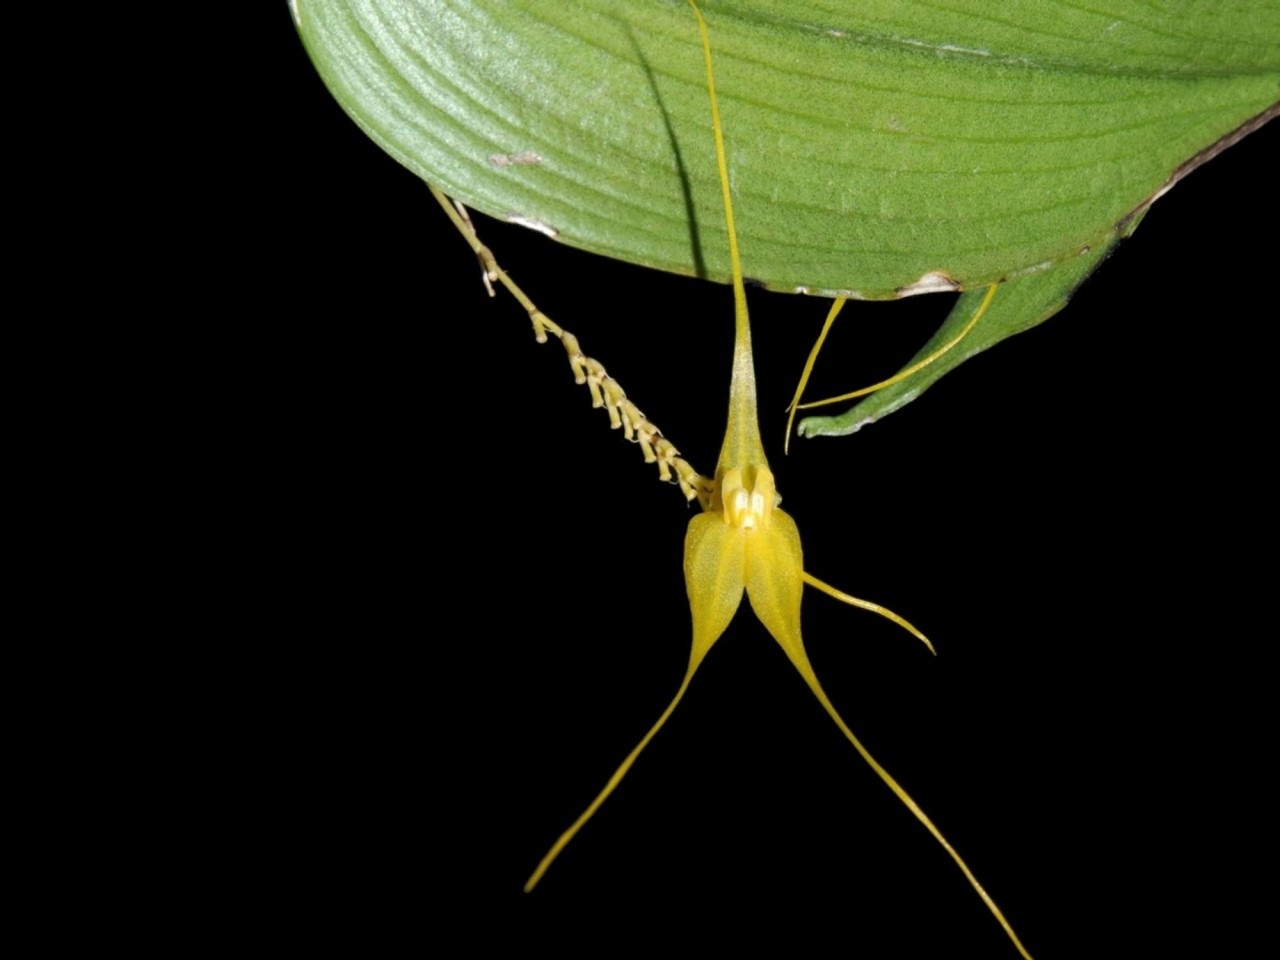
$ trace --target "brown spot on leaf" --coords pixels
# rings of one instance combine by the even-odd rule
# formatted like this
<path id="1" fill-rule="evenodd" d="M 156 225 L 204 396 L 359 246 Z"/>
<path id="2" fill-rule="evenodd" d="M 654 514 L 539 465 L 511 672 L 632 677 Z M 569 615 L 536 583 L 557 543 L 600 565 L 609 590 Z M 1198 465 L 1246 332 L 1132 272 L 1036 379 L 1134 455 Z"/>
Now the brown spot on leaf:
<path id="1" fill-rule="evenodd" d="M 960 288 L 960 284 L 945 271 L 930 271 L 921 276 L 917 281 L 897 289 L 896 292 L 899 297 L 904 297 L 931 293 L 952 292 Z"/>

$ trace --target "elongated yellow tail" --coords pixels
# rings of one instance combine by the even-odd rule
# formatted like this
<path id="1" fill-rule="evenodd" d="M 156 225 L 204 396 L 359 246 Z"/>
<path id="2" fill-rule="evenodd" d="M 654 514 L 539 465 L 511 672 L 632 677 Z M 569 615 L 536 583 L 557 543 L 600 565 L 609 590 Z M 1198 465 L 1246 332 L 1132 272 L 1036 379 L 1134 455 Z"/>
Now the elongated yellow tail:
<path id="1" fill-rule="evenodd" d="M 804 664 L 796 663 L 798 669 L 824 708 L 857 751 L 877 775 L 920 822 L 951 857 L 986 906 L 999 923 L 1021 956 L 1027 960 L 1033 959 L 1021 942 L 1009 922 L 959 854 L 951 845 L 932 821 L 905 790 L 874 758 L 847 726 L 823 690 L 806 658 Z"/>
<path id="2" fill-rule="evenodd" d="M 692 662 L 675 696 L 656 722 L 618 767 L 600 792 L 571 826 L 563 832 L 539 863 L 523 887 L 525 893 L 533 890 L 547 870 L 577 833 L 593 816 L 618 785 L 641 753 L 670 717 L 686 692 L 696 668 L 697 664 Z"/>
<path id="3" fill-rule="evenodd" d="M 730 255 L 735 307 L 735 339 L 728 425 L 716 473 L 717 482 L 733 465 L 757 464 L 766 465 L 767 461 L 759 431 L 756 398 L 756 389 L 749 317 L 737 238 L 727 161 L 724 145 L 709 37 L 705 21 L 696 3 L 690 0 L 690 4 L 697 19 L 703 47 L 719 178 L 721 185 Z"/>

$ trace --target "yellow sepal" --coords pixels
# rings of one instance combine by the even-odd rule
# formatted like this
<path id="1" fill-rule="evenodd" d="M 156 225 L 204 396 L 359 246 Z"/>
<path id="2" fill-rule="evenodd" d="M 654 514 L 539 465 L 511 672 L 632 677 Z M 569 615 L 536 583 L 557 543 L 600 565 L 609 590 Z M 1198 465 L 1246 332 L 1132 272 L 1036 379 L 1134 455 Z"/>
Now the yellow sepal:
<path id="1" fill-rule="evenodd" d="M 748 532 L 746 554 L 746 590 L 751 607 L 765 627 L 793 661 L 803 654 L 800 626 L 800 615 L 803 586 L 803 564 L 800 537 L 794 520 L 783 511 L 774 508 L 767 524 L 760 529 Z"/>
<path id="2" fill-rule="evenodd" d="M 696 668 L 713 644 L 724 632 L 740 605 L 745 586 L 745 531 L 726 524 L 719 512 L 707 512 L 695 516 L 690 522 L 685 539 L 684 570 L 693 624 L 693 640 L 690 659 L 690 670 Z"/>

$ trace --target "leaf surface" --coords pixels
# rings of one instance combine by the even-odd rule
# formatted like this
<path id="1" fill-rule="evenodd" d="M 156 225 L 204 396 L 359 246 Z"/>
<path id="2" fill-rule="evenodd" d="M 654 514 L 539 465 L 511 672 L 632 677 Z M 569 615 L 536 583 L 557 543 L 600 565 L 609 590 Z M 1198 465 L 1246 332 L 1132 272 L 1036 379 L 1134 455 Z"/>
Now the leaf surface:
<path id="1" fill-rule="evenodd" d="M 875 416 L 897 407 L 974 351 L 1051 314 L 1155 197 L 1198 163 L 1275 113 L 1280 90 L 1280 5 L 1272 1 L 1079 4 L 1050 0 L 1011 2 L 867 2 L 754 0 L 703 5 L 711 31 L 745 274 L 770 289 L 880 299 L 1008 281 L 970 346 L 875 401 Z M 295 0 L 295 20 L 318 70 L 351 117 L 400 162 L 471 207 L 538 228 L 573 246 L 643 265 L 727 281 L 729 265 L 697 31 L 684 1 L 596 0 L 578 3 L 364 0 Z M 848 432 L 853 419 L 810 418 L 805 432 Z"/>

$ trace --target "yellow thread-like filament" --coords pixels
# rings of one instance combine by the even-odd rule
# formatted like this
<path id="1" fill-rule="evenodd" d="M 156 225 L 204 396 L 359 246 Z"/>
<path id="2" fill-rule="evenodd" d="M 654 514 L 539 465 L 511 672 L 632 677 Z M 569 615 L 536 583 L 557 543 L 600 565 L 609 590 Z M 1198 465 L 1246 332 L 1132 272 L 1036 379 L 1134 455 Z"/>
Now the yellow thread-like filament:
<path id="1" fill-rule="evenodd" d="M 907 620 L 894 612 L 878 604 L 854 597 L 833 587 L 805 572 L 803 576 L 806 583 L 847 604 L 874 612 L 888 619 L 902 627 L 922 641 L 930 651 L 936 656 L 936 651 L 932 644 L 926 636 Z"/>
<path id="2" fill-rule="evenodd" d="M 999 285 L 992 283 L 980 305 L 966 325 L 956 336 L 929 355 L 887 379 L 857 390 L 837 396 L 801 404 L 793 402 L 793 409 L 808 409 L 856 398 L 881 390 L 914 374 L 937 360 L 961 342 L 972 330 L 986 311 Z M 797 401 L 811 371 L 813 362 L 837 310 L 834 307 L 810 356 L 796 394 Z"/>
<path id="3" fill-rule="evenodd" d="M 792 400 L 788 408 L 788 417 L 784 441 L 784 454 L 789 453 L 789 443 L 795 417 L 801 397 L 811 375 L 815 362 L 835 319 L 847 301 L 845 297 L 837 297 L 833 302 L 821 331 L 808 356 Z"/>
<path id="4" fill-rule="evenodd" d="M 692 661 L 675 696 L 656 722 L 614 772 L 605 786 L 587 808 L 569 828 L 565 830 L 544 856 L 522 889 L 527 893 L 533 890 L 547 870 L 564 848 L 593 815 L 619 784 L 636 759 L 669 718 L 687 690 L 697 665 Z"/>
<path id="5" fill-rule="evenodd" d="M 820 686 L 813 671 L 809 668 L 800 672 L 826 710 L 857 751 L 873 770 L 946 851 L 954 861 L 1025 960 L 1032 960 L 1031 956 L 1021 942 L 1008 921 L 956 850 L 952 847 L 932 821 L 890 774 L 880 765 L 846 725 Z"/>
<path id="6" fill-rule="evenodd" d="M 721 185 L 731 263 L 735 310 L 735 341 L 728 426 L 717 472 L 717 478 L 729 464 L 766 463 L 758 426 L 756 392 L 750 326 L 734 216 L 727 161 L 715 85 L 710 43 L 706 25 L 696 3 L 689 1 L 696 16 L 703 46 L 708 92 L 712 117 L 718 171 Z"/>

